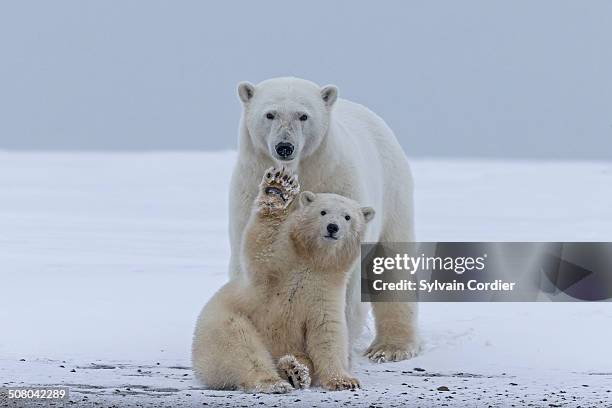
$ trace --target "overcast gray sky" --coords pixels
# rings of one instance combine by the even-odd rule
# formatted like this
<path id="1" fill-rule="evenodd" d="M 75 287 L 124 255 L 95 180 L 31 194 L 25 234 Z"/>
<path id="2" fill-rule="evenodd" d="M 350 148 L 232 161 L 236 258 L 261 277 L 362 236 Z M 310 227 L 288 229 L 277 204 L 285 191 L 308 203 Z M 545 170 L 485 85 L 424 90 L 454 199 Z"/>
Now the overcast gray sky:
<path id="1" fill-rule="evenodd" d="M 12 1 L 0 2 L 0 149 L 73 150 L 227 149 L 235 147 L 240 105 L 234 91 L 238 80 L 257 82 L 270 77 L 289 75 L 339 85 L 341 96 L 367 105 L 385 119 L 394 130 L 409 156 L 447 156 L 599 158 L 612 159 L 612 0 L 566 1 L 556 0 L 524 1 L 298 1 Z"/>

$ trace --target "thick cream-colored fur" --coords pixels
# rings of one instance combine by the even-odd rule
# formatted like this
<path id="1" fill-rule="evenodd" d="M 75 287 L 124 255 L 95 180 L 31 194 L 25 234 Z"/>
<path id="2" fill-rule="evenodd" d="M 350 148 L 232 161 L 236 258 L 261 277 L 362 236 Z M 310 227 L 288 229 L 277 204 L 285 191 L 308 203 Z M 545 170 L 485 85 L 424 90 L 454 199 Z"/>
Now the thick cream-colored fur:
<path id="1" fill-rule="evenodd" d="M 230 275 L 231 279 L 241 279 L 247 271 L 243 266 L 240 254 L 244 230 L 251 213 L 251 205 L 257 194 L 261 173 L 270 166 L 287 166 L 300 175 L 301 188 L 318 193 L 335 193 L 376 208 L 377 216 L 370 224 L 363 240 L 369 242 L 410 242 L 414 240 L 413 205 L 413 183 L 407 158 L 391 130 L 382 119 L 364 106 L 337 97 L 339 91 L 333 86 L 320 87 L 310 81 L 294 78 L 276 78 L 254 85 L 247 83 L 239 84 L 238 91 L 243 107 L 239 137 L 239 152 L 230 187 L 230 242 L 231 246 Z M 395 361 L 411 357 L 417 352 L 416 324 L 417 320 L 416 303 L 373 303 L 377 335 L 366 353 L 374 361 Z M 346 315 L 349 331 L 349 339 L 352 343 L 361 335 L 368 309 L 360 302 L 359 267 L 356 263 L 352 269 L 346 292 Z M 280 140 L 295 144 L 295 151 L 290 161 L 280 161 L 273 148 Z M 299 120 L 303 114 L 307 114 L 307 121 Z M 273 120 L 268 119 L 268 113 L 272 114 Z"/>
<path id="2" fill-rule="evenodd" d="M 349 372 L 348 332 L 345 317 L 345 296 L 350 270 L 359 253 L 359 245 L 366 224 L 375 214 L 371 208 L 360 208 L 355 201 L 333 194 L 302 193 L 299 202 L 290 204 L 297 192 L 297 181 L 279 170 L 268 170 L 264 176 L 254 208 L 243 232 L 242 263 L 246 273 L 230 281 L 205 306 L 197 322 L 193 346 L 193 369 L 198 379 L 211 388 L 222 389 L 241 389 L 251 392 L 286 392 L 294 388 L 306 388 L 312 383 L 333 390 L 357 388 L 360 384 Z M 331 222 L 338 226 L 337 234 L 330 236 L 326 228 Z M 276 194 L 269 194 L 267 187 L 274 187 Z"/>

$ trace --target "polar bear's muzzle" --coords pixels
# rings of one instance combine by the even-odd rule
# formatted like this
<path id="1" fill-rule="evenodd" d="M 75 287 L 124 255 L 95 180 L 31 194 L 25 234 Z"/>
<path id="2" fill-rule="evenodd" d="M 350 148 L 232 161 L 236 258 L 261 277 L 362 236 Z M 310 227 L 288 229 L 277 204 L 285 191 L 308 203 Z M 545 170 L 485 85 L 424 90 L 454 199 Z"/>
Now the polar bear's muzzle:
<path id="1" fill-rule="evenodd" d="M 276 143 L 275 150 L 278 156 L 281 160 L 289 160 L 292 158 L 294 151 L 294 145 L 288 142 L 281 142 L 277 144 Z"/>

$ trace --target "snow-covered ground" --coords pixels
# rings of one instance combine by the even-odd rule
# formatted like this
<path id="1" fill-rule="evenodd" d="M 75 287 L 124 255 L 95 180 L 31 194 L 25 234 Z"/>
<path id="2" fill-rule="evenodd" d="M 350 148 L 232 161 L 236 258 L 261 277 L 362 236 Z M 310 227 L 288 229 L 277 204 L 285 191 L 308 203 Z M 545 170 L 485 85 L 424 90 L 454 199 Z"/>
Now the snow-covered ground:
<path id="1" fill-rule="evenodd" d="M 70 388 L 71 398 L 79 406 L 99 405 L 196 406 L 270 405 L 275 406 L 442 406 L 612 406 L 612 303 L 525 303 L 467 304 L 433 303 L 421 304 L 420 325 L 425 349 L 415 360 L 377 365 L 358 357 L 355 370 L 364 388 L 357 392 L 327 392 L 317 389 L 270 396 L 203 390 L 193 379 L 189 358 L 192 328 L 203 303 L 226 281 L 229 252 L 227 233 L 227 195 L 234 153 L 150 153 L 146 154 L 0 153 L 0 385 L 65 384 Z M 414 160 L 418 239 L 428 241 L 612 241 L 612 163 Z M 16 404 L 0 399 L 0 406 Z"/>

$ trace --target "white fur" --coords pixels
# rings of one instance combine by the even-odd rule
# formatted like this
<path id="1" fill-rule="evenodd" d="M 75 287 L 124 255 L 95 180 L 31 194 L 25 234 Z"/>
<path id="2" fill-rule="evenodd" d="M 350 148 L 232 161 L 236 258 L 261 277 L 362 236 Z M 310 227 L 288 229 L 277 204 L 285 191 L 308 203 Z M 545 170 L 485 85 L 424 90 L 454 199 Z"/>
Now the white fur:
<path id="1" fill-rule="evenodd" d="M 378 214 L 370 224 L 364 242 L 405 242 L 414 240 L 413 211 L 413 183 L 407 158 L 391 130 L 380 117 L 361 105 L 338 98 L 338 89 L 333 86 L 320 87 L 312 82 L 295 78 L 278 78 L 265 81 L 257 85 L 243 83 L 239 85 L 238 92 L 244 107 L 239 129 L 239 153 L 230 188 L 230 242 L 231 246 L 230 277 L 235 280 L 244 274 L 240 258 L 243 231 L 247 222 L 262 172 L 269 167 L 283 165 L 298 173 L 303 189 L 315 192 L 330 192 L 342 195 L 374 208 Z M 373 305 L 377 334 L 366 354 L 376 361 L 400 360 L 416 354 L 416 305 L 407 303 L 377 303 Z M 350 338 L 352 342 L 361 334 L 367 310 L 360 301 L 359 270 L 357 263 L 348 283 L 346 305 Z M 296 146 L 292 161 L 280 161 L 273 148 L 280 141 L 289 141 Z M 303 113 L 309 117 L 305 122 L 298 119 Z M 267 112 L 275 115 L 273 120 L 266 118 Z"/>

